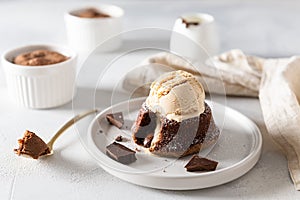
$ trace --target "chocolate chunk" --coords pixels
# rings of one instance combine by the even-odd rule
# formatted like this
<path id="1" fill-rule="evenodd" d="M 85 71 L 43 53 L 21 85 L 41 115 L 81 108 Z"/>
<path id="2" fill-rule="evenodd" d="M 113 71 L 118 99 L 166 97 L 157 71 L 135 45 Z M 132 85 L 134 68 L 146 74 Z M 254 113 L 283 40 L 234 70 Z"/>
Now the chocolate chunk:
<path id="1" fill-rule="evenodd" d="M 121 128 L 124 124 L 124 120 L 122 112 L 117 112 L 119 113 L 114 113 L 108 114 L 107 113 L 106 118 L 110 124 L 114 125 L 119 128 Z"/>
<path id="2" fill-rule="evenodd" d="M 151 143 L 153 139 L 154 135 L 152 134 L 148 134 L 145 139 L 144 138 L 143 144 L 145 148 L 149 148 L 151 145 Z"/>
<path id="3" fill-rule="evenodd" d="M 218 164 L 218 162 L 211 160 L 210 160 L 206 158 L 199 157 L 198 155 L 194 155 L 186 165 L 185 167 L 187 171 L 193 172 L 196 171 L 212 171 L 216 170 L 216 168 Z"/>
<path id="4" fill-rule="evenodd" d="M 38 159 L 39 157 L 40 156 L 45 155 L 50 153 L 49 147 L 47 145 L 43 140 L 34 133 L 27 130 L 26 131 L 24 134 L 23 138 L 18 140 L 19 146 L 19 148 L 18 149 L 14 149 L 14 152 L 18 155 L 26 155 L 31 157 L 34 159 Z"/>
<path id="5" fill-rule="evenodd" d="M 128 164 L 132 163 L 137 160 L 135 156 L 135 154 L 136 152 L 116 142 L 113 142 L 113 143 L 107 146 L 106 149 L 106 155 L 107 155 L 111 158 L 123 164 Z"/>
<path id="6" fill-rule="evenodd" d="M 196 22 L 189 22 L 183 18 L 180 19 L 182 19 L 182 23 L 184 23 L 187 29 L 188 28 L 190 27 L 188 26 L 194 25 L 195 26 L 199 25 L 199 22 L 194 21 Z"/>
<path id="7" fill-rule="evenodd" d="M 122 142 L 123 141 L 123 137 L 120 135 L 116 137 L 115 140 L 115 141 Z"/>

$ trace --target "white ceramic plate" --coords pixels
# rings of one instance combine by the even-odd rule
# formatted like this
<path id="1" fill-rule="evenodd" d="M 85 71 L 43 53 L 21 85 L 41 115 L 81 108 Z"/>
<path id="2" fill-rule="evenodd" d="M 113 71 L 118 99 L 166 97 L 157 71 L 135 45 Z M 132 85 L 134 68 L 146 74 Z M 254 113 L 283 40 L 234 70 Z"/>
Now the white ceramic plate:
<path id="1" fill-rule="evenodd" d="M 130 129 L 145 98 L 139 98 L 120 103 L 108 108 L 97 115 L 88 128 L 86 148 L 101 166 L 104 169 L 109 173 L 126 181 L 142 186 L 160 189 L 183 190 L 200 189 L 215 186 L 229 182 L 243 175 L 251 169 L 256 163 L 260 156 L 262 144 L 262 139 L 260 131 L 254 123 L 242 114 L 232 109 L 217 103 L 206 102 L 211 106 L 216 123 L 218 127 L 222 127 L 220 137 L 213 149 L 205 152 L 205 156 L 219 162 L 216 171 L 210 172 L 187 172 L 184 167 L 190 157 L 176 160 L 176 159 L 165 158 L 151 155 L 144 149 L 135 145 L 131 138 L 131 133 Z M 129 165 L 124 165 L 113 160 L 105 155 L 105 147 L 113 142 L 117 135 L 123 135 L 127 140 L 121 143 L 134 150 L 137 146 L 140 151 L 136 152 L 137 161 Z M 119 129 L 109 124 L 105 119 L 106 113 L 122 111 L 126 122 L 123 129 Z"/>

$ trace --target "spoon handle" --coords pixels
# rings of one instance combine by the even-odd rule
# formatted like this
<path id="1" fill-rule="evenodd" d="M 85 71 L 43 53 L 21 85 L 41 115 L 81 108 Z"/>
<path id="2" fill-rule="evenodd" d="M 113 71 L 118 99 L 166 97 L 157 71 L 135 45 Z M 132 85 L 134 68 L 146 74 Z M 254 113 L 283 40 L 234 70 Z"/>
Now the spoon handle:
<path id="1" fill-rule="evenodd" d="M 98 112 L 98 110 L 94 109 L 96 110 L 91 110 L 81 114 L 77 115 L 64 124 L 56 133 L 47 144 L 47 145 L 51 151 L 53 149 L 53 145 L 54 143 L 61 134 L 67 129 L 78 121 L 87 116 L 94 113 Z"/>

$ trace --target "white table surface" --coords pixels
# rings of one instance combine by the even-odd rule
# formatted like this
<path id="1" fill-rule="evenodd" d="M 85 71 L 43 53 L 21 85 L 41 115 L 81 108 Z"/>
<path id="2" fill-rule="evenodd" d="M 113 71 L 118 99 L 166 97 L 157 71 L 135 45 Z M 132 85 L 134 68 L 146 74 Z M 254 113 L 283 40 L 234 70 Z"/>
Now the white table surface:
<path id="1" fill-rule="evenodd" d="M 8 97 L 2 69 L 0 70 L 0 199 L 133 199 L 262 199 L 300 199 L 300 193 L 295 190 L 289 177 L 286 159 L 269 137 L 266 132 L 258 99 L 231 97 L 227 98 L 227 105 L 238 110 L 250 118 L 260 127 L 264 140 L 262 156 L 256 166 L 248 173 L 242 177 L 227 184 L 207 189 L 192 191 L 172 191 L 156 190 L 133 185 L 112 176 L 100 168 L 83 148 L 74 127 L 68 130 L 55 146 L 55 155 L 38 161 L 16 157 L 12 151 L 17 145 L 17 138 L 21 137 L 24 131 L 28 129 L 36 132 L 46 140 L 66 121 L 73 116 L 72 103 L 54 109 L 42 110 L 32 110 L 16 107 Z M 267 56 L 286 56 L 300 53 L 298 37 L 300 33 L 300 3 L 293 1 L 278 2 L 264 1 L 169 1 L 127 1 L 111 1 L 111 3 L 122 6 L 125 10 L 126 14 L 124 29 L 129 30 L 134 28 L 151 27 L 171 28 L 176 17 L 183 13 L 190 11 L 208 12 L 215 15 L 220 27 L 222 46 L 222 50 L 234 48 L 240 48 L 249 53 Z M 85 2 L 75 1 L 12 1 L 0 1 L 0 52 L 10 48 L 29 43 L 51 43 L 66 44 L 63 17 L 63 13 L 71 8 L 86 5 L 94 5 L 92 1 Z M 106 88 L 99 92 L 101 100 L 98 105 L 103 108 L 109 104 L 109 81 Z M 78 82 L 78 90 L 91 90 L 95 88 L 87 81 Z M 154 41 L 167 43 L 166 38 L 154 38 Z M 118 73 L 119 75 L 126 71 L 126 65 Z M 124 42 L 139 42 L 132 39 Z M 119 93 L 120 98 L 125 95 Z"/>

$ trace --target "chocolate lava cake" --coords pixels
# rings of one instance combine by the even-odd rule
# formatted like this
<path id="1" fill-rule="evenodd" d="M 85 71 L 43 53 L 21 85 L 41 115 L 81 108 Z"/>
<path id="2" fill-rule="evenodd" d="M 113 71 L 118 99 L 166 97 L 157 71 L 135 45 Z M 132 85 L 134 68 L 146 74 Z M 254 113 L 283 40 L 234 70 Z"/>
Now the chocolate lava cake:
<path id="1" fill-rule="evenodd" d="M 210 107 L 205 102 L 205 111 L 197 117 L 186 119 L 180 122 L 175 120 L 169 119 L 163 116 L 159 116 L 150 110 L 144 102 L 141 108 L 137 119 L 133 127 L 133 138 L 136 144 L 149 148 L 149 151 L 154 154 L 167 157 L 182 157 L 193 154 L 198 153 L 200 150 L 216 143 L 220 133 L 214 122 Z M 150 137 L 152 139 L 151 144 L 147 146 L 148 141 L 144 142 Z"/>

